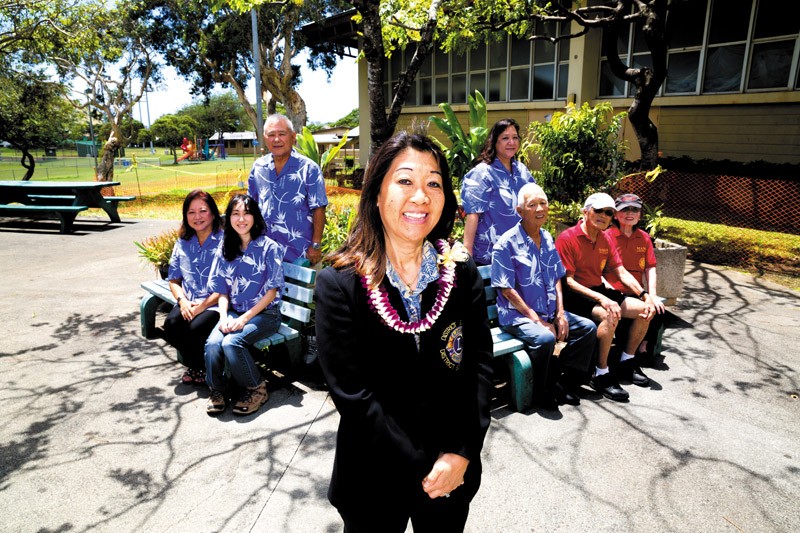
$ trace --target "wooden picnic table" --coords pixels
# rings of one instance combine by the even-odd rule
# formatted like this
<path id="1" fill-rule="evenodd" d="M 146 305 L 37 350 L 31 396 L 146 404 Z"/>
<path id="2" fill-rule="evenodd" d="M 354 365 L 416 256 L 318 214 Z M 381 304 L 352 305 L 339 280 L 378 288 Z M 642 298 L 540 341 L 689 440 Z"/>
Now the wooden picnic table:
<path id="1" fill-rule="evenodd" d="M 79 206 L 86 208 L 101 208 L 106 212 L 112 222 L 121 222 L 116 206 L 121 201 L 133 200 L 132 196 L 117 197 L 111 196 L 103 196 L 102 189 L 106 187 L 118 186 L 121 182 L 111 181 L 7 181 L 0 181 L 0 204 L 8 205 L 14 203 L 20 203 L 35 209 L 37 205 L 42 207 L 42 211 L 46 211 L 45 207 L 53 208 L 70 206 L 74 207 Z"/>

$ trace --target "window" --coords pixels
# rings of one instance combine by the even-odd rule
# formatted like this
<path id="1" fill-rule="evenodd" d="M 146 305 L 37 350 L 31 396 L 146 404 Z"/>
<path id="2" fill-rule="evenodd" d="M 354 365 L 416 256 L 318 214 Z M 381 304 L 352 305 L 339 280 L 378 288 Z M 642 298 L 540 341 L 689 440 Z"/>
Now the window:
<path id="1" fill-rule="evenodd" d="M 488 101 L 507 101 L 506 89 L 508 60 L 508 37 L 503 37 L 500 41 L 490 43 L 488 48 L 489 64 L 490 68 L 489 75 Z"/>
<path id="2" fill-rule="evenodd" d="M 779 0 L 693 0 L 689 2 L 673 3 L 666 23 L 666 33 L 669 44 L 667 78 L 660 92 L 665 95 L 728 93 L 796 88 L 800 88 L 798 38 L 800 31 L 800 18 L 790 15 L 786 2 Z M 650 58 L 638 29 L 632 26 L 626 35 L 620 35 L 614 44 L 609 42 L 610 36 L 604 35 L 604 46 L 615 45 L 624 63 L 639 67 L 651 65 Z M 613 77 L 606 56 L 601 58 L 599 97 L 618 97 L 635 94 L 635 88 Z"/>

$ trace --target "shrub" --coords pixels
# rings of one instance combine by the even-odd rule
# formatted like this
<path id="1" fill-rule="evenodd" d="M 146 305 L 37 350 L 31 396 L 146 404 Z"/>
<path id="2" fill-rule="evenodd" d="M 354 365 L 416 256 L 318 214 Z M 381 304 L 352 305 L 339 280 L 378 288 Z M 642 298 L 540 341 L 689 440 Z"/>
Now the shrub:
<path id="1" fill-rule="evenodd" d="M 624 168 L 626 145 L 617 139 L 627 113 L 623 112 L 612 116 L 613 109 L 610 103 L 602 102 L 592 108 L 585 102 L 579 109 L 570 103 L 564 112 L 556 112 L 548 123 L 531 122 L 528 145 L 541 157 L 541 170 L 533 172 L 534 176 L 546 192 L 550 200 L 564 202 L 581 201 L 594 192 L 605 191 L 614 186 L 621 176 Z"/>
<path id="2" fill-rule="evenodd" d="M 163 232 L 159 235 L 148 237 L 139 242 L 133 242 L 139 250 L 139 254 L 145 262 L 152 264 L 157 271 L 159 271 L 167 268 L 171 257 L 173 248 L 178 238 L 178 229 L 172 229 Z"/>

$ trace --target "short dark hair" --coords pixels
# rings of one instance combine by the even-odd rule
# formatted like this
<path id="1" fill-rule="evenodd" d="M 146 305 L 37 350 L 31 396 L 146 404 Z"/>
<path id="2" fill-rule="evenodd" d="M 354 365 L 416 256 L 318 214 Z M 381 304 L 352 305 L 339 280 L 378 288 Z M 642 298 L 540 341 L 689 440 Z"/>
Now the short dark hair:
<path id="1" fill-rule="evenodd" d="M 218 231 L 222 226 L 222 221 L 217 204 L 212 196 L 208 193 L 200 189 L 193 189 L 186 197 L 183 203 L 182 212 L 182 221 L 179 233 L 181 239 L 188 240 L 197 233 L 189 224 L 188 219 L 188 211 L 192 202 L 197 198 L 206 203 L 213 217 L 212 230 L 214 232 Z"/>
<path id="2" fill-rule="evenodd" d="M 431 241 L 448 238 L 453 228 L 457 204 L 446 158 L 442 151 L 428 136 L 418 132 L 401 131 L 382 144 L 367 166 L 358 211 L 349 235 L 342 247 L 335 251 L 327 258 L 335 267 L 352 266 L 361 275 L 369 274 L 375 284 L 381 283 L 385 273 L 386 253 L 381 215 L 377 205 L 382 184 L 392 164 L 399 154 L 408 149 L 431 154 L 437 162 L 441 173 L 445 203 L 439 221 L 426 238 Z"/>
<path id="3" fill-rule="evenodd" d="M 236 194 L 229 202 L 226 209 L 226 223 L 223 242 L 223 256 L 228 262 L 243 254 L 241 250 L 242 241 L 240 236 L 233 227 L 231 220 L 233 210 L 238 204 L 243 204 L 246 212 L 253 215 L 254 219 L 254 223 L 250 231 L 250 237 L 254 240 L 266 232 L 266 225 L 257 203 L 252 197 L 246 194 Z"/>
<path id="4" fill-rule="evenodd" d="M 513 126 L 516 129 L 518 136 L 520 131 L 520 125 L 512 118 L 507 118 L 498 121 L 493 125 L 485 142 L 484 147 L 481 153 L 480 160 L 488 164 L 492 163 L 496 157 L 496 144 L 501 134 L 509 127 Z"/>

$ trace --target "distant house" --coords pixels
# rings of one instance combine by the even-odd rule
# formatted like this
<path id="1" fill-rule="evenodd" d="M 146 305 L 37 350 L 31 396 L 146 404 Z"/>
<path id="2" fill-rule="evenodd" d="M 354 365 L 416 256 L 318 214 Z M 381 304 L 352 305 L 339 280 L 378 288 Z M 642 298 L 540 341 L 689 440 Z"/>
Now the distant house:
<path id="1" fill-rule="evenodd" d="M 216 148 L 214 145 L 223 144 L 227 155 L 231 155 L 252 154 L 254 150 L 258 151 L 258 147 L 254 147 L 254 143 L 256 136 L 254 131 L 245 131 L 243 132 L 226 132 L 222 134 L 222 143 L 220 143 L 220 134 L 216 133 L 209 138 L 209 144 L 212 151 Z M 217 149 L 217 153 L 221 152 Z"/>

